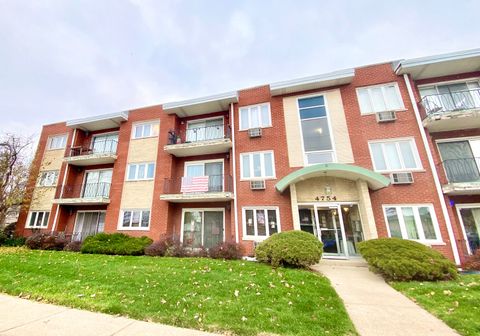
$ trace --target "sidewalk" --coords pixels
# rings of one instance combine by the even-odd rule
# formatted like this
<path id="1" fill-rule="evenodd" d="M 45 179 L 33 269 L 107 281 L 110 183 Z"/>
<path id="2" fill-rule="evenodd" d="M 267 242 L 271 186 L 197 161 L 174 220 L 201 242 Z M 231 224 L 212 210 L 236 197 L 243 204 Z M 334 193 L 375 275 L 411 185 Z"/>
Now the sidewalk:
<path id="1" fill-rule="evenodd" d="M 323 260 L 312 268 L 327 277 L 343 301 L 350 317 L 360 335 L 365 336 L 397 336 L 412 335 L 425 336 L 429 335 L 442 336 L 459 336 L 456 332 L 441 321 L 392 288 L 379 276 L 369 271 L 366 263 L 362 260 Z"/>
<path id="2" fill-rule="evenodd" d="M 214 334 L 193 330 L 173 327 L 155 323 L 144 322 L 131 319 L 86 311 L 36 302 L 0 294 L 0 335 L 29 336 L 33 335 L 40 336 L 90 336 L 114 336 L 162 335 L 169 336 L 213 336 Z"/>

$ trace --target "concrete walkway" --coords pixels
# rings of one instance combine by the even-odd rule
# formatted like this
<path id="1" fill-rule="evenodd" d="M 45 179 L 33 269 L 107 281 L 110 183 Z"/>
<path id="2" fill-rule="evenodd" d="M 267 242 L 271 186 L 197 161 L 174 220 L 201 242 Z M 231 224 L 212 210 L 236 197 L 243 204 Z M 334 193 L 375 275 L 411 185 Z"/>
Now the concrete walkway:
<path id="1" fill-rule="evenodd" d="M 360 335 L 365 336 L 402 336 L 406 335 L 425 336 L 429 335 L 442 336 L 458 335 L 454 330 L 438 319 L 392 288 L 379 276 L 369 271 L 366 262 L 361 259 L 347 261 L 323 260 L 312 268 L 326 276 L 342 299 L 349 315 Z"/>
<path id="2" fill-rule="evenodd" d="M 146 336 L 150 335 L 181 336 L 213 336 L 214 334 L 193 330 L 173 327 L 155 323 L 144 322 L 131 319 L 58 306 L 40 303 L 0 294 L 0 335 L 31 336 L 78 336 L 111 336 Z"/>

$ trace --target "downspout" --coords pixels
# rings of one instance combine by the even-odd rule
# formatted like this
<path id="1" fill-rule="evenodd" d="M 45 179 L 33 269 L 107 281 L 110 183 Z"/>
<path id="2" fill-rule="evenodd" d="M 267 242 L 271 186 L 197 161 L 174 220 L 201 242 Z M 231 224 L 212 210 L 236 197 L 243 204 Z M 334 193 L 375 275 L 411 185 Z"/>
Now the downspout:
<path id="1" fill-rule="evenodd" d="M 239 234 L 237 201 L 237 190 L 236 167 L 236 162 L 235 139 L 235 131 L 234 112 L 233 103 L 230 103 L 231 136 L 232 140 L 232 155 L 233 171 L 232 176 L 233 174 L 233 186 L 234 200 L 233 198 L 234 206 L 234 215 L 235 235 L 235 241 L 238 245 L 239 241 Z"/>
<path id="2" fill-rule="evenodd" d="M 419 110 L 416 102 L 411 84 L 409 78 L 408 74 L 404 74 L 403 76 L 406 84 L 410 100 L 411 100 L 413 108 L 417 122 L 423 142 L 424 146 L 432 173 L 438 197 L 439 198 L 441 207 L 452 249 L 455 262 L 458 265 L 460 265 L 460 259 L 457 246 L 452 227 L 452 225 L 445 200 L 442 190 L 439 178 L 436 170 L 433 158 L 428 142 L 427 136 L 421 120 Z"/>

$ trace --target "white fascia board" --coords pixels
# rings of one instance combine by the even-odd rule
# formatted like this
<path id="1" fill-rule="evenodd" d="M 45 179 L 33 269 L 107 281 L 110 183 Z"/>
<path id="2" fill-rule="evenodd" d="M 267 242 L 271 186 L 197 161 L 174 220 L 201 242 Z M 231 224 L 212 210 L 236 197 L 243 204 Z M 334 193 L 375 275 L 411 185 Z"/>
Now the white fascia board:
<path id="1" fill-rule="evenodd" d="M 231 92 L 223 93 L 214 95 L 197 98 L 186 100 L 174 102 L 167 103 L 163 104 L 163 110 L 168 110 L 181 108 L 186 107 L 203 104 L 205 103 L 226 101 L 231 102 L 238 102 L 238 96 L 236 90 Z"/>
<path id="2" fill-rule="evenodd" d="M 96 122 L 106 120 L 119 119 L 123 119 L 123 121 L 127 121 L 128 119 L 128 111 L 125 111 L 121 112 L 117 112 L 108 114 L 104 114 L 90 117 L 82 118 L 71 120 L 66 122 L 66 126 L 69 127 L 81 127 L 83 124 Z"/>

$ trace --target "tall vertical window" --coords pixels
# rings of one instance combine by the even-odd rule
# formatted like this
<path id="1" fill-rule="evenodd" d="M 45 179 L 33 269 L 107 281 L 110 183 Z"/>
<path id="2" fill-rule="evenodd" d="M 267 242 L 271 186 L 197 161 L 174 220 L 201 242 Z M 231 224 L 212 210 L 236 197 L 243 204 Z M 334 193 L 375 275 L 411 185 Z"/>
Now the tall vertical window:
<path id="1" fill-rule="evenodd" d="M 299 99 L 298 102 L 301 125 L 303 141 L 305 160 L 306 164 L 328 163 L 334 161 L 334 154 L 327 113 L 324 96 L 317 96 L 315 97 L 311 97 Z"/>
<path id="2" fill-rule="evenodd" d="M 402 101 L 399 89 L 396 83 L 391 83 L 389 84 L 372 86 L 370 87 L 357 88 L 357 95 L 360 106 L 361 114 L 368 114 L 385 111 L 399 110 L 404 109 L 403 101 Z"/>
<path id="3" fill-rule="evenodd" d="M 244 107 L 240 107 L 240 130 L 246 130 L 252 128 L 259 128 L 272 126 L 271 120 L 270 105 L 269 103 L 262 104 Z"/>

